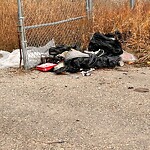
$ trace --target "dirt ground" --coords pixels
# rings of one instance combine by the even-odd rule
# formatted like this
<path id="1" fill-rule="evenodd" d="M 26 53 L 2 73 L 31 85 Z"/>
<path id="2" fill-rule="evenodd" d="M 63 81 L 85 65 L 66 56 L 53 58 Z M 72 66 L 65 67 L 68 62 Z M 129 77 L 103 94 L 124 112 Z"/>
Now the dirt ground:
<path id="1" fill-rule="evenodd" d="M 93 71 L 91 76 L 82 77 L 81 73 L 64 75 L 55 75 L 50 72 L 45 73 L 34 70 L 24 73 L 14 69 L 10 69 L 0 70 L 0 146 L 0 150 L 150 150 L 150 92 L 137 92 L 135 88 L 146 88 L 150 89 L 150 68 L 136 68 L 129 66 L 111 70 L 99 70 Z"/>

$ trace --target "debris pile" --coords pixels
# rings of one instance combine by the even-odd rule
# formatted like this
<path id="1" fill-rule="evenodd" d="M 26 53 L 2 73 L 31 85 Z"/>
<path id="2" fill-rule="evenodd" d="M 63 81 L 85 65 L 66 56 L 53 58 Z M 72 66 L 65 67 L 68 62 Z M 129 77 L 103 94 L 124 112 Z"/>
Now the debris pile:
<path id="1" fill-rule="evenodd" d="M 87 50 L 82 52 L 77 50 L 76 51 L 76 46 L 72 47 L 71 46 L 61 45 L 49 48 L 49 58 L 46 58 L 44 62 L 47 62 L 57 64 L 54 68 L 53 70 L 56 74 L 60 74 L 66 72 L 75 73 L 81 71 L 82 71 L 82 74 L 87 75 L 89 75 L 90 69 L 109 68 L 114 68 L 114 67 L 122 65 L 122 61 L 120 55 L 124 53 L 122 49 L 121 44 L 118 39 L 117 39 L 115 34 L 102 34 L 98 32 L 96 32 L 91 39 Z"/>
<path id="2" fill-rule="evenodd" d="M 28 60 L 27 60 L 30 66 L 28 67 L 31 68 L 36 67 L 38 70 L 43 71 L 50 71 L 50 70 L 56 73 L 56 74 L 60 74 L 68 72 L 71 73 L 81 72 L 83 76 L 87 76 L 91 75 L 91 71 L 101 68 L 113 68 L 117 66 L 123 66 L 125 62 L 132 63 L 136 61 L 136 57 L 133 55 L 124 51 L 121 44 L 119 40 L 118 40 L 120 36 L 118 33 L 101 34 L 103 33 L 96 32 L 91 39 L 86 50 L 82 50 L 78 45 L 69 46 L 65 45 L 55 45 L 55 44 L 54 40 L 52 40 L 42 47 L 28 47 L 27 50 Z M 0 55 L 2 55 L 2 58 L 0 58 L 0 68 L 17 67 L 19 67 L 20 59 L 20 54 L 19 50 L 15 50 L 11 53 L 3 51 L 0 51 Z"/>

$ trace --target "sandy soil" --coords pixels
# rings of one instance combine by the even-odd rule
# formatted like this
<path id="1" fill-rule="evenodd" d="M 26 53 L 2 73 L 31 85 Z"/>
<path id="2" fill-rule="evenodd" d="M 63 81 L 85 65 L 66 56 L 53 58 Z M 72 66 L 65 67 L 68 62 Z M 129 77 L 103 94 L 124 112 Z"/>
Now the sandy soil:
<path id="1" fill-rule="evenodd" d="M 39 72 L 35 70 L 24 73 L 14 69 L 0 70 L 0 146 L 0 150 L 150 150 L 150 92 L 136 92 L 135 88 L 146 88 L 150 89 L 150 68 L 135 68 L 126 66 L 118 69 L 110 70 L 97 70 L 93 72 L 91 76 L 83 77 L 80 73 L 76 74 L 60 75 L 55 75 L 49 72 L 45 73 Z"/>

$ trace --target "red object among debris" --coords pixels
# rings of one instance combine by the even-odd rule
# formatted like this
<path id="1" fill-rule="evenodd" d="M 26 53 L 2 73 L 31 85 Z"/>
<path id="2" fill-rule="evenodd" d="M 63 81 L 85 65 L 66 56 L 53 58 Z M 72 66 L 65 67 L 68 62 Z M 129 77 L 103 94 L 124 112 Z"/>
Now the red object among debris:
<path id="1" fill-rule="evenodd" d="M 44 63 L 46 64 L 38 65 L 36 68 L 37 70 L 42 71 L 44 72 L 49 71 L 54 68 L 57 64 L 49 63 Z"/>

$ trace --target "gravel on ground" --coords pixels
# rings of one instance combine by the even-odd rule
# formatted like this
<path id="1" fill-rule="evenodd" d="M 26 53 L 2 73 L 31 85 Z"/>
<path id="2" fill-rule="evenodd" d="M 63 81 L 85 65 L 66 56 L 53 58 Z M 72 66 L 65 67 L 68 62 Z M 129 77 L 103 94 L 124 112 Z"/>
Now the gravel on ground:
<path id="1" fill-rule="evenodd" d="M 35 70 L 26 72 L 24 72 L 14 69 L 6 69 L 0 70 L 0 146 L 0 150 L 149 150 L 150 148 L 150 68 L 137 68 L 130 66 L 124 66 L 124 67 L 113 69 L 102 69 L 93 71 L 91 76 L 84 76 L 80 73 L 63 75 L 56 75 L 50 72 L 40 72 Z M 137 90 L 139 88 L 144 91 Z"/>

